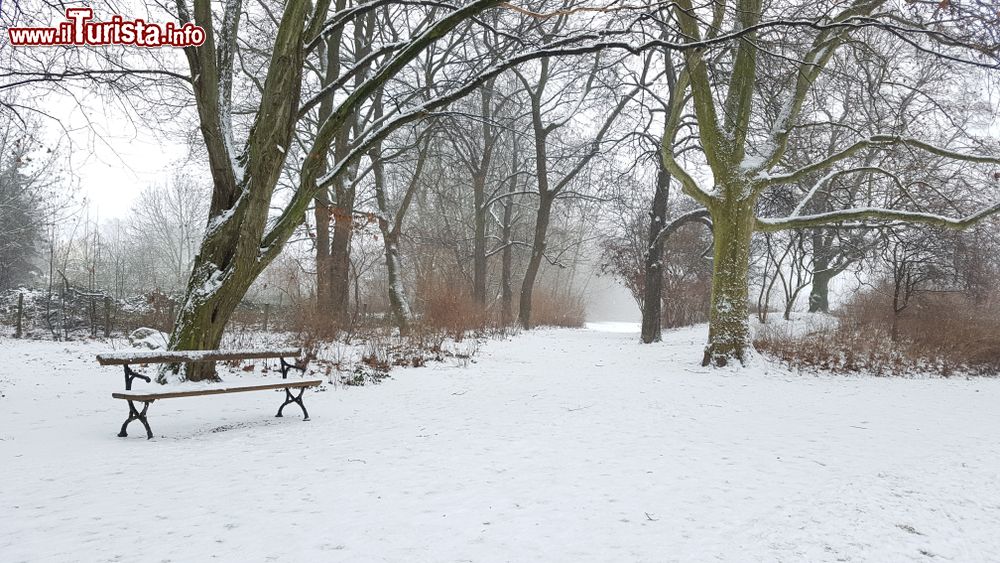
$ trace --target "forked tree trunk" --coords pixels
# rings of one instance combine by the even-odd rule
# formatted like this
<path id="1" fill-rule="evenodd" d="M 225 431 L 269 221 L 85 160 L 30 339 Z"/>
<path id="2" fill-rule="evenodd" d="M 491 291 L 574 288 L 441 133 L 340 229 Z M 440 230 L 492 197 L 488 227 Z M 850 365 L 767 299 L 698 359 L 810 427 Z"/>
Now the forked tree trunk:
<path id="1" fill-rule="evenodd" d="M 709 329 L 709 339 L 703 358 L 703 365 L 725 366 L 733 359 L 745 362 L 750 342 L 748 318 L 748 279 L 750 252 L 750 244 L 755 219 L 753 201 L 751 200 L 720 201 L 711 209 L 713 226 L 714 244 L 713 277 Z"/>

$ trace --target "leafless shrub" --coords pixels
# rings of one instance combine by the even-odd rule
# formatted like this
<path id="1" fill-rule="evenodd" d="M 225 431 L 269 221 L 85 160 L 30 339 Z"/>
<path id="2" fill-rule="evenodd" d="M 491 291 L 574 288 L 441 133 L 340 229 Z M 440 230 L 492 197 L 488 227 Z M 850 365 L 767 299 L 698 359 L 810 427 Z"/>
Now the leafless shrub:
<path id="1" fill-rule="evenodd" d="M 787 324 L 768 325 L 758 331 L 754 343 L 757 350 L 797 370 L 815 370 L 842 373 L 862 372 L 880 376 L 908 376 L 922 374 L 933 374 L 942 376 L 967 375 L 994 376 L 1000 373 L 1000 310 L 995 303 L 976 303 L 965 295 L 954 293 L 923 295 L 896 319 L 898 337 L 892 338 L 893 310 L 884 292 L 871 291 L 859 294 L 838 310 L 837 323 L 804 333 L 794 333 Z"/>
<path id="2" fill-rule="evenodd" d="M 543 288 L 539 288 L 535 293 L 533 300 L 533 323 L 537 326 L 550 326 L 576 328 L 584 326 L 586 318 L 586 303 L 582 295 L 550 292 Z"/>
<path id="3" fill-rule="evenodd" d="M 444 277 L 436 277 L 422 280 L 417 289 L 418 294 L 422 296 L 422 311 L 420 322 L 424 330 L 442 330 L 457 341 L 461 340 L 467 332 L 482 330 L 487 324 L 487 313 L 474 299 L 466 284 L 458 280 L 451 280 Z"/>

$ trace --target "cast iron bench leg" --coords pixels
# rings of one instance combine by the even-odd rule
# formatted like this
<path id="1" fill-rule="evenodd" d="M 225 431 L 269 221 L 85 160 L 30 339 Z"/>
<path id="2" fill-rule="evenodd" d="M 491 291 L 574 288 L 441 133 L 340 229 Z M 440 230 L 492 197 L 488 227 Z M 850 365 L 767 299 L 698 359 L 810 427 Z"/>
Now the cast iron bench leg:
<path id="1" fill-rule="evenodd" d="M 289 388 L 285 388 L 286 399 L 277 412 L 276 417 L 282 417 L 283 408 L 288 405 L 296 402 L 300 407 L 304 415 L 304 420 L 309 420 L 309 415 L 303 403 L 302 399 L 305 389 L 304 387 L 299 389 L 298 395 L 294 397 Z"/>
<path id="2" fill-rule="evenodd" d="M 153 437 L 150 427 L 148 423 L 146 414 L 149 406 L 152 401 L 143 401 L 143 407 L 141 412 L 136 408 L 132 400 L 128 400 L 129 409 L 130 411 L 127 420 L 124 422 L 118 435 L 120 437 L 127 437 L 126 427 L 134 420 L 138 420 L 142 423 L 146 430 L 148 440 Z"/>

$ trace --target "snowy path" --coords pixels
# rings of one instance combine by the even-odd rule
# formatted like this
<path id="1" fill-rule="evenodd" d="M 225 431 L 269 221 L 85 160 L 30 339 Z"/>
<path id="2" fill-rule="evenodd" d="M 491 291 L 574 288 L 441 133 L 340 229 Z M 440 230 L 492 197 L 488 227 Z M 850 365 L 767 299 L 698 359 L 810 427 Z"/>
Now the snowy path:
<path id="1" fill-rule="evenodd" d="M 634 334 L 596 330 L 545 330 L 486 345 L 469 368 L 447 365 L 398 371 L 383 385 L 306 394 L 313 421 L 270 418 L 281 397 L 260 393 L 155 403 L 149 412 L 156 439 L 147 443 L 136 425 L 129 440 L 115 437 L 126 408 L 109 393 L 121 387 L 119 371 L 98 367 L 92 357 L 100 345 L 0 341 L 0 557 L 4 561 L 636 561 L 1000 561 L 1000 381 L 802 377 L 758 368 L 740 374 L 707 372 L 696 366 L 703 329 L 672 332 L 663 345 L 639 347 Z"/>

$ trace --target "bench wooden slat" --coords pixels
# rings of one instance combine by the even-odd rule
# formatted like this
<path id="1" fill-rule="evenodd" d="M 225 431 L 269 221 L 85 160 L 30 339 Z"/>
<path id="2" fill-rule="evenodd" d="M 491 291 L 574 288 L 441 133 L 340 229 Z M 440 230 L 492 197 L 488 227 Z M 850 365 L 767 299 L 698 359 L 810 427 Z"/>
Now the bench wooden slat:
<path id="1" fill-rule="evenodd" d="M 97 355 L 97 360 L 100 365 L 114 365 L 164 363 L 184 363 L 237 360 L 279 358 L 298 357 L 301 353 L 301 348 L 282 348 L 269 350 L 218 350 L 196 351 L 163 351 L 110 353 Z"/>
<path id="2" fill-rule="evenodd" d="M 324 381 L 318 380 L 308 380 L 286 381 L 281 383 L 234 387 L 201 389 L 190 391 L 177 391 L 144 393 L 134 392 L 116 392 L 112 393 L 113 398 L 137 401 L 151 401 L 163 399 L 211 395 L 254 391 L 293 388 L 306 388 L 320 385 Z"/>

